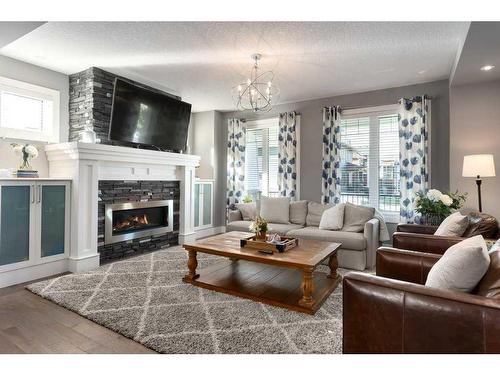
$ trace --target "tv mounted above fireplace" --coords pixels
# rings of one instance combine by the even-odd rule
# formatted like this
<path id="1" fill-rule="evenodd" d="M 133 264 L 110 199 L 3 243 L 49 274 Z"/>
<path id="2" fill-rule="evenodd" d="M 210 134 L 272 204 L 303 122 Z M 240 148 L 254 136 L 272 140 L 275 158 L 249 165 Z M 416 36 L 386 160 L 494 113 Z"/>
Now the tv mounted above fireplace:
<path id="1" fill-rule="evenodd" d="M 153 146 L 159 149 L 178 152 L 184 151 L 186 147 L 191 110 L 191 104 L 179 100 L 159 91 L 150 90 L 117 78 L 115 82 L 109 136 L 110 140 Z"/>

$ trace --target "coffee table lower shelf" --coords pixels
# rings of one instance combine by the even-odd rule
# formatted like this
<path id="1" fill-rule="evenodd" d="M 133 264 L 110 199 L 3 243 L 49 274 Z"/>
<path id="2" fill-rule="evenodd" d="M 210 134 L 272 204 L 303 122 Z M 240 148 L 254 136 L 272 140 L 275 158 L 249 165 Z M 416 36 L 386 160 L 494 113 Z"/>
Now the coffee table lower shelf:
<path id="1" fill-rule="evenodd" d="M 308 314 L 314 314 L 321 306 L 326 299 L 336 288 L 340 282 L 342 277 L 338 274 L 332 279 L 328 274 L 317 271 L 313 272 L 313 279 L 312 304 L 305 306 L 299 303 L 303 296 L 302 286 L 303 274 L 301 270 L 280 267 L 241 260 L 226 262 L 220 262 L 204 269 L 198 270 L 199 276 L 193 280 L 184 277 L 183 281 L 202 288 L 233 295 L 276 306 Z"/>

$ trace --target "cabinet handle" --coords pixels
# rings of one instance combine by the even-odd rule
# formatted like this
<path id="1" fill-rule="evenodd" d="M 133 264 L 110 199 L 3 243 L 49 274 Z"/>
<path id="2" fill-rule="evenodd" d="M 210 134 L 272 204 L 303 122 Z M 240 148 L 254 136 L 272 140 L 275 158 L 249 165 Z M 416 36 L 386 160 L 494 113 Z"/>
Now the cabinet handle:
<path id="1" fill-rule="evenodd" d="M 31 202 L 32 204 L 35 203 L 35 186 L 33 185 L 30 186 L 31 196 Z"/>
<path id="2" fill-rule="evenodd" d="M 39 185 L 37 186 L 38 190 L 37 188 L 38 192 L 38 196 L 37 203 L 41 203 L 41 186 Z"/>

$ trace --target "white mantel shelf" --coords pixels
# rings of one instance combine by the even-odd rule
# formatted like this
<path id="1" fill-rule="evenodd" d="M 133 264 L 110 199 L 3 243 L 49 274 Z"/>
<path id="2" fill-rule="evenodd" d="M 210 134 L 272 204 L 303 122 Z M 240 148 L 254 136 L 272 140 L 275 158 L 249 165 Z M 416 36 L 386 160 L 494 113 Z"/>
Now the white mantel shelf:
<path id="1" fill-rule="evenodd" d="M 74 160 L 88 160 L 111 161 L 123 163 L 136 163 L 183 166 L 190 166 L 194 167 L 199 166 L 200 156 L 159 151 L 109 145 L 74 142 L 67 142 L 69 143 L 52 144 L 45 147 L 48 161 L 65 160 L 71 159 Z"/>
<path id="2" fill-rule="evenodd" d="M 71 215 L 71 242 L 69 262 L 69 271 L 78 272 L 96 268 L 99 264 L 99 255 L 97 251 L 97 220 L 98 180 L 154 180 L 167 181 L 176 180 L 180 182 L 180 206 L 179 243 L 195 240 L 194 223 L 194 199 L 195 167 L 199 166 L 200 157 L 195 155 L 183 154 L 108 145 L 70 142 L 66 143 L 46 145 L 45 150 L 49 166 L 49 178 L 56 179 L 67 179 L 72 180 Z"/>

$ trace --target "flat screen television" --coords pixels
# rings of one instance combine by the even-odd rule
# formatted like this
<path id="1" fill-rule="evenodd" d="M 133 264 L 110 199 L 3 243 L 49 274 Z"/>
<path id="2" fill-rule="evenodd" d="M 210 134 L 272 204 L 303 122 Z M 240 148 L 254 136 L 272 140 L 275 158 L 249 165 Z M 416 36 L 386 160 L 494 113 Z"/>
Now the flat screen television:
<path id="1" fill-rule="evenodd" d="M 117 78 L 115 82 L 111 119 L 110 124 L 109 139 L 119 141 L 145 145 L 151 145 L 159 149 L 178 152 L 184 151 L 186 147 L 191 110 L 191 104 L 182 101 L 162 93 L 146 89 Z"/>

